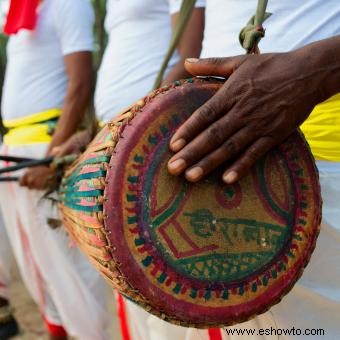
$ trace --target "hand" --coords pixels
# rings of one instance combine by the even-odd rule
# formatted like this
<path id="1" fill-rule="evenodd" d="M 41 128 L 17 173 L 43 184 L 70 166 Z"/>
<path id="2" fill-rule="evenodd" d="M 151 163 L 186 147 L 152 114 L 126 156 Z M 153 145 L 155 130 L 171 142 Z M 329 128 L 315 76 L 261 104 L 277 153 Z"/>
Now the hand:
<path id="1" fill-rule="evenodd" d="M 320 98 L 318 94 L 320 81 L 311 69 L 310 65 L 306 66 L 306 60 L 303 53 L 293 52 L 289 53 L 237 56 L 239 57 L 193 60 L 187 60 L 185 66 L 192 75 L 203 75 L 220 76 L 228 78 L 220 90 L 204 105 L 194 112 L 192 116 L 180 127 L 171 140 L 170 147 L 172 151 L 177 152 L 170 160 L 168 164 L 168 169 L 171 174 L 178 175 L 184 172 L 187 179 L 192 182 L 198 181 L 217 167 L 228 161 L 233 160 L 231 164 L 224 170 L 223 179 L 226 183 L 234 183 L 247 173 L 251 166 L 269 150 L 289 136 L 308 116 Z"/>
<path id="2" fill-rule="evenodd" d="M 74 135 L 73 135 L 65 142 L 59 146 L 55 147 L 51 150 L 50 155 L 57 157 L 61 157 L 72 154 L 77 154 L 81 153 L 91 140 L 91 133 L 86 130 L 75 133 Z"/>
<path id="3" fill-rule="evenodd" d="M 30 189 L 41 190 L 47 189 L 52 177 L 55 171 L 51 168 L 46 166 L 36 166 L 38 167 L 34 167 L 27 170 L 24 175 L 20 178 L 19 182 L 20 186 L 27 187 Z"/>

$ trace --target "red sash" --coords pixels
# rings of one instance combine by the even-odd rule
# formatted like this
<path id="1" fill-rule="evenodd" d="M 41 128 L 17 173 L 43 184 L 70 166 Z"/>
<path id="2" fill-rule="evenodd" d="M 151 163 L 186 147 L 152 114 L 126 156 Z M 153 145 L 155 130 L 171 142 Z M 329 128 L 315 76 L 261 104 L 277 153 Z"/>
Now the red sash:
<path id="1" fill-rule="evenodd" d="M 35 28 L 37 16 L 37 8 L 40 0 L 11 0 L 10 7 L 4 28 L 4 33 L 8 35 L 15 34 L 21 29 L 25 29 L 32 30 Z"/>

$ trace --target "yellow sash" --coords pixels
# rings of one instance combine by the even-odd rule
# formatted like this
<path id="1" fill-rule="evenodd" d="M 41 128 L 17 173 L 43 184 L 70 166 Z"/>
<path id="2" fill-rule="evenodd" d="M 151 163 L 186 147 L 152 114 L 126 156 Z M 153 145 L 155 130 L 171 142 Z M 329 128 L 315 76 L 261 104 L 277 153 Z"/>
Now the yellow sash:
<path id="1" fill-rule="evenodd" d="M 337 94 L 326 101 L 316 106 L 308 119 L 304 123 L 301 128 L 312 150 L 314 156 L 317 160 L 334 161 L 340 162 L 340 94 Z"/>
<path id="2" fill-rule="evenodd" d="M 321 104 L 317 105 L 305 123 L 301 127 L 309 143 L 315 158 L 318 160 L 335 161 L 340 161 L 340 94 L 337 94 Z M 46 121 L 58 118 L 62 110 L 55 108 L 49 110 L 21 118 L 10 120 L 4 120 L 4 126 L 10 129 L 4 138 L 4 143 L 8 145 L 18 145 L 27 144 L 46 143 L 50 142 L 52 137 L 49 133 L 49 126 Z"/>
<path id="3" fill-rule="evenodd" d="M 56 108 L 48 110 L 21 118 L 10 120 L 4 120 L 4 126 L 9 129 L 8 133 L 4 137 L 4 144 L 11 145 L 16 145 L 45 143 L 49 143 L 52 137 L 49 132 L 50 126 L 49 121 L 53 120 L 59 117 L 61 113 L 61 109 Z"/>

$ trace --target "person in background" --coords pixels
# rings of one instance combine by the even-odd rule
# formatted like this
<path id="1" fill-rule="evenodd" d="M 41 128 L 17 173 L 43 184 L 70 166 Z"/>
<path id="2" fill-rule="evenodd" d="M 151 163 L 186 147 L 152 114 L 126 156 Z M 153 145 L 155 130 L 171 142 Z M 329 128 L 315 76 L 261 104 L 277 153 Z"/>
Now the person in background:
<path id="1" fill-rule="evenodd" d="M 11 4 L 4 30 L 10 36 L 7 48 L 7 64 L 2 101 L 2 114 L 5 125 L 9 130 L 5 137 L 0 153 L 4 155 L 21 156 L 40 159 L 48 156 L 52 148 L 59 145 L 75 132 L 83 118 L 92 90 L 92 65 L 91 52 L 93 48 L 92 26 L 94 17 L 90 2 L 86 0 L 15 0 Z M 7 232 L 23 279 L 31 295 L 38 305 L 43 316 L 51 339 L 67 339 L 68 335 L 82 340 L 107 339 L 106 329 L 108 322 L 105 298 L 105 285 L 101 278 L 76 247 L 70 245 L 70 239 L 63 228 L 52 230 L 46 221 L 51 218 L 58 219 L 57 208 L 47 201 L 41 199 L 48 186 L 49 178 L 54 172 L 49 167 L 39 166 L 20 173 L 20 185 L 14 182 L 0 183 L 0 204 Z"/>
<path id="2" fill-rule="evenodd" d="M 144 1 L 132 0 L 125 1 L 109 0 L 107 4 L 107 14 L 105 22 L 105 27 L 108 34 L 108 42 L 98 74 L 95 96 L 95 107 L 97 115 L 101 121 L 107 122 L 115 117 L 119 112 L 151 91 L 165 55 L 169 47 L 173 27 L 176 23 L 182 0 L 148 0 Z M 188 332 L 185 328 L 173 326 L 149 314 L 133 303 L 118 296 L 122 334 L 123 338 L 150 340 L 157 339 L 184 339 Z M 188 77 L 188 73 L 184 67 L 184 59 L 191 55 L 199 56 L 203 37 L 204 21 L 204 1 L 200 0 L 196 2 L 196 6 L 174 54 L 168 64 L 163 83 L 170 83 L 178 79 Z"/>
<path id="3" fill-rule="evenodd" d="M 155 80 L 169 46 L 173 27 L 176 23 L 182 0 L 147 0 L 142 2 L 137 0 L 120 1 L 116 0 L 107 0 L 107 13 L 105 21 L 105 28 L 108 35 L 108 43 L 98 72 L 95 96 L 95 107 L 98 118 L 104 122 L 108 122 L 122 110 L 147 94 L 152 90 Z M 186 30 L 177 48 L 168 65 L 163 82 L 167 83 L 190 76 L 184 67 L 184 59 L 191 55 L 199 56 L 203 36 L 204 22 L 204 0 L 198 0 L 193 14 Z"/>
<path id="4" fill-rule="evenodd" d="M 115 0 L 108 0 L 107 5 L 107 14 L 105 22 L 105 27 L 108 34 L 108 42 L 98 74 L 95 96 L 95 107 L 98 118 L 105 123 L 111 120 L 122 110 L 149 93 L 152 89 L 165 55 L 169 48 L 172 31 L 177 22 L 182 0 L 148 0 L 144 1 L 132 0 L 123 1 Z M 123 339 L 139 340 L 196 339 L 215 339 L 216 330 L 197 330 L 172 325 L 148 313 L 133 303 L 117 295 L 120 322 Z M 169 63 L 162 84 L 170 83 L 179 79 L 188 77 L 189 73 L 184 69 L 184 59 L 190 56 L 199 56 L 203 37 L 205 0 L 197 0 L 195 8 L 182 35 L 176 50 Z M 75 136 L 59 148 L 54 149 L 57 155 L 62 155 L 75 152 L 74 146 L 79 144 L 79 137 Z M 87 139 L 83 139 L 84 144 Z"/>
<path id="5" fill-rule="evenodd" d="M 312 149 L 319 171 L 323 203 L 323 220 L 315 251 L 303 275 L 289 294 L 267 312 L 250 321 L 228 328 L 235 331 L 234 336 L 221 329 L 220 338 L 234 340 L 250 339 L 248 335 L 239 335 L 236 330 L 255 329 L 253 340 L 276 339 L 275 333 L 260 335 L 259 329 L 290 330 L 290 334 L 279 335 L 280 339 L 305 339 L 314 338 L 308 331 L 324 330 L 322 338 L 330 340 L 340 338 L 340 268 L 339 264 L 340 248 L 340 77 L 340 1 L 307 0 L 303 1 L 288 0 L 284 1 L 272 0 L 268 2 L 268 11 L 274 14 L 265 22 L 266 35 L 260 44 L 261 55 L 245 55 L 238 43 L 238 33 L 255 11 L 256 1 L 207 0 L 205 37 L 201 56 L 208 59 L 187 59 L 185 66 L 192 75 L 208 75 L 228 78 L 220 91 L 188 119 L 172 138 L 170 148 L 176 153 L 168 164 L 169 172 L 175 175 L 184 174 L 189 181 L 197 182 L 217 166 L 221 166 L 230 159 L 234 161 L 225 169 L 223 180 L 227 183 L 233 183 L 240 179 L 267 151 L 282 141 L 300 125 Z M 301 330 L 301 335 L 292 332 L 292 327 Z"/>

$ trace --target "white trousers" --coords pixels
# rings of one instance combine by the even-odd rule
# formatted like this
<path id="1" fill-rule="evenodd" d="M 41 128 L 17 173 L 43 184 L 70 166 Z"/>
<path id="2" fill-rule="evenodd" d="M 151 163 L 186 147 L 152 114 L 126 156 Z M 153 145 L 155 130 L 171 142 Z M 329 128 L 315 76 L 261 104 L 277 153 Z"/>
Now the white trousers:
<path id="1" fill-rule="evenodd" d="M 35 300 L 44 316 L 50 323 L 63 326 L 70 335 L 80 340 L 101 340 L 107 338 L 106 331 L 109 321 L 106 305 L 106 286 L 99 273 L 93 268 L 85 257 L 76 247 L 72 246 L 64 228 L 53 230 L 47 225 L 47 218 L 58 216 L 57 207 L 50 202 L 42 198 L 43 192 L 23 188 L 13 181 L 6 183 L 0 183 L 0 203 L 7 232 L 23 279 L 34 300 Z M 10 146 L 3 145 L 0 150 L 0 154 L 38 158 L 43 158 L 47 148 L 46 144 L 35 144 L 33 145 Z"/>
<path id="2" fill-rule="evenodd" d="M 10 282 L 11 277 L 10 273 L 12 262 L 12 254 L 10 246 L 5 227 L 3 221 L 1 213 L 0 214 L 0 297 L 7 299 L 9 298 L 8 293 L 8 289 Z M 0 189 L 1 191 L 1 186 Z"/>
<path id="3" fill-rule="evenodd" d="M 130 335 L 133 340 L 201 340 L 217 339 L 230 340 L 271 340 L 275 339 L 286 340 L 309 340 L 316 339 L 335 340 L 340 339 L 340 163 L 318 162 L 323 202 L 323 218 L 319 238 L 310 262 L 301 278 L 296 284 L 290 293 L 284 297 L 282 301 L 267 312 L 250 321 L 228 328 L 228 330 L 222 329 L 217 337 L 211 336 L 207 330 L 187 329 L 169 324 L 147 313 L 133 303 L 126 301 Z M 253 335 L 248 334 L 245 330 L 254 331 Z M 234 329 L 234 335 L 230 334 Z M 241 336 L 240 331 L 245 333 Z M 289 335 L 284 333 L 290 331 Z"/>

